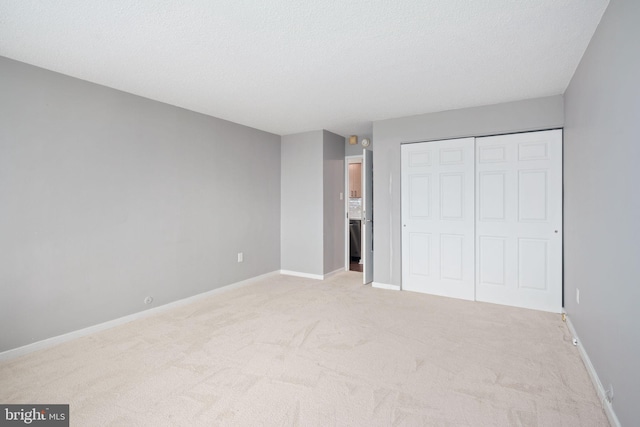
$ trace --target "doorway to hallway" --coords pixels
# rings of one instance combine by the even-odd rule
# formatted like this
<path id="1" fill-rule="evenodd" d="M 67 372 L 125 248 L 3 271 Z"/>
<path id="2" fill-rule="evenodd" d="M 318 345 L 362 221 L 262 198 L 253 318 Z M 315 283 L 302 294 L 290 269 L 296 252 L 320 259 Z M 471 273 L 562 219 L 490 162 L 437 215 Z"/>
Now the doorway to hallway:
<path id="1" fill-rule="evenodd" d="M 346 193 L 345 202 L 346 211 L 345 266 L 346 270 L 363 272 L 363 283 L 367 284 L 373 282 L 373 171 L 372 158 L 373 154 L 371 150 L 363 149 L 363 156 L 346 156 L 345 161 L 345 189 Z"/>
<path id="2" fill-rule="evenodd" d="M 346 173 L 347 183 L 346 181 L 347 219 L 346 260 L 346 269 L 359 272 L 363 272 L 363 262 L 361 250 L 362 238 L 361 239 L 362 209 L 362 156 L 351 156 L 346 158 L 347 169 Z"/>

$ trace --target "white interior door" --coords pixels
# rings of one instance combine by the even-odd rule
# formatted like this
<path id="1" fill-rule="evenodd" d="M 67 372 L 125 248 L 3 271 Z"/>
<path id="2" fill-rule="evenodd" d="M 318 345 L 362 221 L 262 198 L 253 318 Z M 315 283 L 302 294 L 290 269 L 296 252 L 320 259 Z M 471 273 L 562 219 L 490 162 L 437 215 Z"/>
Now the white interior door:
<path id="1" fill-rule="evenodd" d="M 562 307 L 562 130 L 553 130 L 482 138 L 476 138 L 476 283 L 476 300 L 555 312 L 560 312 Z"/>
<path id="2" fill-rule="evenodd" d="M 362 170 L 362 216 L 361 237 L 362 241 L 361 246 L 361 255 L 363 262 L 363 283 L 366 284 L 373 282 L 373 163 L 372 158 L 373 154 L 371 150 L 363 149 Z"/>
<path id="3" fill-rule="evenodd" d="M 401 145 L 402 179 L 401 183 L 402 217 L 402 289 L 471 300 L 474 298 L 474 138 L 451 140 Z"/>

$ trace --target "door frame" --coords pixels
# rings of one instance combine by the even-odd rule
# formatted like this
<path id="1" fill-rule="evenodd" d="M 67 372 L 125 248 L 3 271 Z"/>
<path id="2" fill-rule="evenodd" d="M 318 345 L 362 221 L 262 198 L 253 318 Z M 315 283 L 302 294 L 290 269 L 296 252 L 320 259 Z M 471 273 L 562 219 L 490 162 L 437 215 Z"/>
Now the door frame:
<path id="1" fill-rule="evenodd" d="M 362 203 L 363 213 L 361 223 L 361 247 L 363 266 L 363 284 L 366 285 L 373 282 L 373 251 L 374 247 L 373 242 L 374 218 L 373 209 L 373 151 L 363 148 L 362 181 Z"/>
<path id="2" fill-rule="evenodd" d="M 349 171 L 349 164 L 359 163 L 362 164 L 363 160 L 363 155 L 353 155 L 351 156 L 345 156 L 345 189 L 344 193 L 345 209 L 345 219 L 346 217 L 345 226 L 345 271 L 350 271 L 350 229 L 349 206 L 349 186 L 350 182 Z"/>

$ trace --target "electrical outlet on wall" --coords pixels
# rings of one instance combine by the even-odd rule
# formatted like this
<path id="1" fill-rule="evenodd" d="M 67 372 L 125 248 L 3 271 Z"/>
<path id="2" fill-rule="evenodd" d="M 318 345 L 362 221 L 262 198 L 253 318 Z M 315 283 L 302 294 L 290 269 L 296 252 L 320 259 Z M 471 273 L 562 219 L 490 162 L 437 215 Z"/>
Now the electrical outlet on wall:
<path id="1" fill-rule="evenodd" d="M 237 255 L 237 262 L 239 263 L 243 262 L 243 252 L 239 252 Z"/>
<path id="2" fill-rule="evenodd" d="M 610 403 L 612 403 L 614 394 L 613 390 L 613 386 L 614 385 L 610 384 L 608 389 L 605 392 L 605 396 L 606 400 Z"/>
<path id="3" fill-rule="evenodd" d="M 577 304 L 580 304 L 580 290 L 578 289 L 576 289 L 576 300 Z"/>

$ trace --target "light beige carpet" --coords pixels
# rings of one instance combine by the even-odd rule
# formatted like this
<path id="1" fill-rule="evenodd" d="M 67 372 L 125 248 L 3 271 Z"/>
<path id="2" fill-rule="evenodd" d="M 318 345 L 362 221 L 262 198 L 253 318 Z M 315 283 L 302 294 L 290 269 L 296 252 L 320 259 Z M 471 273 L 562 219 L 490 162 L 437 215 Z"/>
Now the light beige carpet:
<path id="1" fill-rule="evenodd" d="M 359 284 L 360 273 L 344 273 L 324 282 L 283 276 L 277 276 L 150 317 L 0 364 L 0 403 L 70 403 L 71 426 L 294 426 L 609 426 L 605 414 L 565 324 L 559 315 L 405 292 L 384 291 Z"/>

